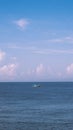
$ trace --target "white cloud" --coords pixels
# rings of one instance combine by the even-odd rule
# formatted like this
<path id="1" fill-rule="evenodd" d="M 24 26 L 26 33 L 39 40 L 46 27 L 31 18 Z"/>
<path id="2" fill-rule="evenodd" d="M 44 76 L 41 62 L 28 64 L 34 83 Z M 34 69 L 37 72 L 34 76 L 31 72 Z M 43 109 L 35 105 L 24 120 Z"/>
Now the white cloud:
<path id="1" fill-rule="evenodd" d="M 14 45 L 12 45 L 8 47 L 8 48 L 12 49 L 20 50 L 23 51 L 21 50 L 25 51 L 23 50 L 28 51 L 34 52 L 35 49 L 36 51 L 36 46 L 22 46 Z"/>
<path id="2" fill-rule="evenodd" d="M 34 76 L 35 74 L 35 78 L 37 76 L 41 76 L 45 74 L 45 68 L 43 64 L 40 64 L 38 65 L 34 68 L 30 70 L 27 71 L 27 75 L 32 76 L 30 75 Z"/>
<path id="3" fill-rule="evenodd" d="M 48 42 L 51 43 L 73 43 L 73 38 L 69 36 L 62 38 L 49 39 Z"/>
<path id="4" fill-rule="evenodd" d="M 19 28 L 23 29 L 30 23 L 25 19 L 18 19 L 20 20 L 15 20 L 14 22 Z"/>
<path id="5" fill-rule="evenodd" d="M 25 77 L 25 79 L 33 80 L 32 79 L 35 81 L 44 80 L 45 82 L 45 80 L 49 81 L 53 79 L 54 80 L 55 79 L 56 80 L 60 80 L 64 79 L 65 75 L 64 77 L 65 73 L 64 71 L 64 73 L 59 71 L 59 70 L 56 69 L 51 66 L 51 68 L 49 65 L 45 65 L 41 63 L 42 64 L 39 64 L 36 66 L 30 69 L 30 68 L 27 70 L 23 72 L 22 73 L 22 77 Z M 67 73 L 66 74 L 67 76 Z"/>
<path id="6" fill-rule="evenodd" d="M 36 67 L 35 72 L 38 76 L 39 75 L 42 74 L 45 70 L 44 66 L 42 65 L 44 64 L 40 64 Z"/>
<path id="7" fill-rule="evenodd" d="M 14 76 L 15 74 L 16 69 L 17 65 L 15 64 L 7 64 L 9 65 L 5 65 L 1 67 L 0 68 L 0 74 L 4 75 L 5 77 L 5 75 L 8 76 Z"/>
<path id="8" fill-rule="evenodd" d="M 0 52 L 0 61 L 3 60 L 4 56 L 5 56 L 5 52 L 1 51 Z"/>
<path id="9" fill-rule="evenodd" d="M 73 37 L 68 36 L 64 38 L 66 39 L 65 40 L 69 42 L 69 43 L 73 43 Z"/>
<path id="10" fill-rule="evenodd" d="M 73 50 L 62 50 L 50 49 L 39 49 L 41 50 L 37 49 L 37 50 L 32 51 L 37 54 L 55 54 L 53 53 L 58 54 L 73 54 Z"/>
<path id="11" fill-rule="evenodd" d="M 16 45 L 12 46 L 9 46 L 9 48 L 13 49 L 24 50 L 22 51 L 26 50 L 24 51 L 29 51 L 33 53 L 34 54 L 48 54 L 46 55 L 51 54 L 55 54 L 53 53 L 58 54 L 73 54 L 73 49 L 68 50 L 62 49 L 64 50 L 55 49 L 51 49 L 43 48 L 45 49 L 41 48 L 39 49 L 38 47 L 34 46 L 27 46 L 23 47 L 25 46 L 21 47 Z"/>
<path id="12" fill-rule="evenodd" d="M 73 63 L 71 64 L 66 68 L 68 69 L 66 69 L 68 74 L 73 74 Z"/>
<path id="13" fill-rule="evenodd" d="M 48 42 L 51 43 L 59 43 L 63 42 L 63 39 L 62 39 L 56 38 L 58 39 L 49 39 Z"/>
<path id="14" fill-rule="evenodd" d="M 19 50 L 25 51 L 24 50 L 28 52 L 28 51 L 34 54 L 46 55 L 51 54 L 72 54 L 73 56 L 73 49 L 51 49 L 49 48 L 48 50 L 48 46 L 46 49 L 46 47 L 44 48 L 40 47 L 39 49 L 39 46 L 21 46 L 23 47 L 15 45 L 10 45 L 8 48 Z M 71 37 L 66 37 L 68 39 Z"/>

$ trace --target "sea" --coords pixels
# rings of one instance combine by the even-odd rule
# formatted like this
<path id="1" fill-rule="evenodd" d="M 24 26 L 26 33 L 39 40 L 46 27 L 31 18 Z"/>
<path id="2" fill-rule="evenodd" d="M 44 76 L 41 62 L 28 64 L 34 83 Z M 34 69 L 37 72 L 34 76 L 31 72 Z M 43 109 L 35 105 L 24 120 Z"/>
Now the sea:
<path id="1" fill-rule="evenodd" d="M 38 82 L 40 83 L 34 82 L 1 82 L 0 85 L 0 130 L 73 130 L 73 82 Z M 34 87 L 34 84 L 40 84 L 40 87 Z"/>

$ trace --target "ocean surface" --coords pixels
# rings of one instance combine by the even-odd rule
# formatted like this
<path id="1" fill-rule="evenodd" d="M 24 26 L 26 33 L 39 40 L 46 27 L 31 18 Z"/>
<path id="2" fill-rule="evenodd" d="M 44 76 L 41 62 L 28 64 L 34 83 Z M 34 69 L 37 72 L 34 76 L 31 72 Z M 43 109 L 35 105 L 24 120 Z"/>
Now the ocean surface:
<path id="1" fill-rule="evenodd" d="M 73 130 L 73 83 L 71 82 L 43 82 L 39 83 L 40 85 L 40 87 L 34 87 L 32 86 L 36 83 L 31 82 L 25 83 L 22 82 L 18 83 L 14 82 L 16 83 L 0 83 L 0 130 Z M 37 82 L 36 84 L 38 84 Z"/>

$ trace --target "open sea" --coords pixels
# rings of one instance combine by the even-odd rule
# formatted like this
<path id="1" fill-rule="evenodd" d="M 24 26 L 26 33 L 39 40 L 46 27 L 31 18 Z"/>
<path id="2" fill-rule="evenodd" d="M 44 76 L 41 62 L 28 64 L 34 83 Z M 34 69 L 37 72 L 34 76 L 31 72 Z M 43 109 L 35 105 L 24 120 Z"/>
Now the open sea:
<path id="1" fill-rule="evenodd" d="M 34 87 L 32 86 L 36 83 L 30 82 L 20 82 L 10 83 L 6 82 L 8 83 L 0 83 L 0 130 L 73 130 L 73 83 L 71 82 L 43 82 L 37 83 L 35 84 L 40 84 L 40 87 Z"/>

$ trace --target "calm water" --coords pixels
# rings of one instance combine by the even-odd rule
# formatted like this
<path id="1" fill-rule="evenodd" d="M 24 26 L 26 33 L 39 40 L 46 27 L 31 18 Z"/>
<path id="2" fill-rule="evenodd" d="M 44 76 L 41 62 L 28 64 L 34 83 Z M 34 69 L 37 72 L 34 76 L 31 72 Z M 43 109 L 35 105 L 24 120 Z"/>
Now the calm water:
<path id="1" fill-rule="evenodd" d="M 0 83 L 0 130 L 73 130 L 73 83 L 60 83 L 54 82 L 56 83 L 40 83 L 40 86 L 42 87 L 36 88 L 32 87 L 34 83 Z"/>

